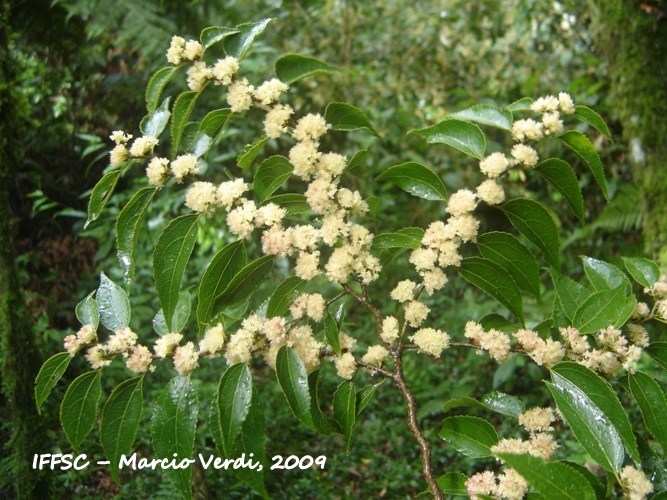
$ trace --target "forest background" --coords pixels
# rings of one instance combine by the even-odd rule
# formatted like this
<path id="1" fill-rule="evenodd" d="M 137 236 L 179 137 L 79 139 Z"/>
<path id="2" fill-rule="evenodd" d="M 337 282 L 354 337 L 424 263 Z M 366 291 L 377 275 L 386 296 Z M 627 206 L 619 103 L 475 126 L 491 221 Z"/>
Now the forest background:
<path id="1" fill-rule="evenodd" d="M 93 497 L 115 493 L 138 497 L 173 493 L 158 472 L 143 471 L 119 488 L 103 470 L 37 474 L 27 469 L 33 455 L 67 448 L 57 420 L 58 406 L 63 394 L 54 394 L 38 416 L 33 399 L 34 379 L 42 360 L 61 349 L 63 336 L 78 329 L 73 307 L 97 284 L 99 270 L 117 266 L 113 241 L 101 222 L 83 230 L 88 195 L 108 163 L 109 130 L 132 130 L 144 114 L 142 89 L 152 73 L 165 64 L 165 50 L 173 34 L 195 38 L 203 26 L 230 25 L 272 17 L 272 25 L 255 43 L 245 68 L 250 75 L 265 76 L 277 56 L 290 52 L 311 55 L 345 70 L 341 73 L 316 77 L 299 84 L 296 106 L 318 110 L 330 101 L 347 101 L 364 110 L 382 139 L 371 143 L 365 135 L 351 135 L 352 146 L 370 148 L 372 159 L 363 175 L 371 178 L 388 166 L 410 159 L 433 165 L 451 192 L 467 184 L 475 166 L 460 155 L 445 155 L 405 132 L 439 121 L 447 113 L 481 102 L 504 105 L 523 97 L 569 92 L 577 103 L 595 108 L 609 123 L 614 143 L 599 135 L 594 142 L 608 171 L 610 202 L 605 205 L 590 176 L 581 178 L 590 224 L 584 228 L 562 217 L 562 251 L 573 256 L 583 254 L 613 262 L 620 255 L 653 257 L 667 270 L 667 178 L 665 162 L 667 155 L 667 4 L 663 1 L 592 0 L 586 2 L 540 0 L 340 1 L 282 2 L 140 0 L 109 2 L 94 0 L 2 2 L 0 15 L 0 332 L 2 340 L 1 468 L 0 492 L 10 495 L 20 485 Z M 284 471 L 269 478 L 270 494 L 318 496 L 410 495 L 422 488 L 417 451 L 404 424 L 405 409 L 398 394 L 380 391 L 364 412 L 349 456 L 340 437 L 321 437 L 298 425 L 286 405 L 267 403 L 267 420 L 272 422 L 269 453 L 328 455 L 326 472 Z M 548 395 L 531 392 L 532 383 L 544 377 L 538 369 L 526 363 L 499 370 L 492 362 L 470 371 L 476 360 L 474 353 L 421 366 L 416 358 L 406 361 L 406 372 L 420 405 L 419 419 L 435 430 L 444 413 L 444 402 L 453 397 L 482 395 L 492 388 L 525 395 L 530 403 L 540 406 Z M 450 288 L 438 306 L 452 330 L 461 330 L 465 321 L 502 310 L 466 286 Z M 388 226 L 423 226 L 432 220 L 431 206 L 394 192 L 394 205 L 382 207 Z M 466 459 L 442 443 L 433 449 L 434 462 L 443 471 L 450 469 L 470 474 L 483 469 L 485 462 Z M 139 270 L 137 280 L 142 291 L 133 298 L 133 321 L 149 324 L 155 313 L 155 292 Z M 246 143 L 247 132 L 242 124 L 230 126 L 213 162 L 233 159 Z M 216 491 L 219 482 L 242 497 L 250 491 L 230 475 L 211 474 L 195 473 L 196 489 Z M 103 216 L 112 220 L 127 201 L 121 188 Z M 201 393 L 213 393 L 218 372 L 200 375 Z M 148 426 L 140 428 L 135 449 L 150 450 Z M 86 370 L 85 362 L 73 363 L 64 378 L 69 382 Z M 192 260 L 204 262 L 207 246 L 205 237 Z M 515 177 L 516 188 L 537 193 L 537 187 Z M 502 229 L 507 222 L 489 215 L 490 226 Z M 557 192 L 539 191 L 556 203 L 563 203 Z M 582 274 L 579 262 L 570 259 L 571 275 Z M 125 178 L 126 188 L 139 180 Z"/>

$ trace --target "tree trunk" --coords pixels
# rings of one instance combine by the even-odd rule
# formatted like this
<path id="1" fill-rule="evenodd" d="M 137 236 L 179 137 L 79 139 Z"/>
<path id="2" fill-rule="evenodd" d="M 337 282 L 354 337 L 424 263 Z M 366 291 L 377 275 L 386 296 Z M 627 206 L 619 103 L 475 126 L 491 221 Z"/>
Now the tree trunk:
<path id="1" fill-rule="evenodd" d="M 0 2 L 0 343 L 2 358 L 2 392 L 11 413 L 11 437 L 7 446 L 12 455 L 11 477 L 15 496 L 19 498 L 48 498 L 48 471 L 32 470 L 32 461 L 34 453 L 48 453 L 46 434 L 36 409 L 34 394 L 34 382 L 41 360 L 36 346 L 34 333 L 27 314 L 16 271 L 12 237 L 12 218 L 9 195 L 11 172 L 17 168 L 21 149 L 21 117 L 16 97 L 15 63 L 10 52 L 11 32 L 9 21 L 9 2 Z"/>
<path id="2" fill-rule="evenodd" d="M 667 2 L 663 0 L 644 2 L 637 0 L 589 0 L 593 14 L 595 39 L 597 48 L 608 63 L 612 91 L 627 142 L 633 167 L 633 177 L 639 188 L 642 201 L 643 223 L 645 247 L 648 255 L 659 260 L 663 270 L 667 270 Z"/>

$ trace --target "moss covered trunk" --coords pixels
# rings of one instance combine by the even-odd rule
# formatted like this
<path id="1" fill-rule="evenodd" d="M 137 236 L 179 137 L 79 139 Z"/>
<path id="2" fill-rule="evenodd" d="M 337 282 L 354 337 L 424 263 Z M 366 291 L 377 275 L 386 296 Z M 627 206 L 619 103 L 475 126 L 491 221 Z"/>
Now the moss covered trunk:
<path id="1" fill-rule="evenodd" d="M 32 471 L 32 454 L 49 452 L 44 430 L 37 412 L 34 397 L 34 382 L 40 363 L 40 357 L 36 346 L 34 333 L 26 312 L 25 304 L 19 286 L 12 240 L 12 217 L 9 194 L 9 188 L 12 171 L 17 167 L 21 149 L 21 117 L 16 105 L 15 69 L 10 50 L 11 32 L 9 25 L 9 6 L 7 2 L 0 2 L 0 329 L 2 373 L 2 392 L 10 413 L 11 422 L 9 426 L 11 437 L 7 445 L 11 454 L 11 472 L 12 482 L 14 489 L 11 495 L 20 498 L 48 498 L 48 479 L 45 472 Z M 10 493 L 2 491 L 0 495 Z"/>
<path id="2" fill-rule="evenodd" d="M 655 2 L 643 2 L 639 0 L 589 0 L 593 13 L 596 48 L 608 62 L 614 100 L 617 106 L 633 165 L 633 176 L 640 189 L 644 219 L 643 225 L 646 251 L 652 257 L 660 260 L 662 269 L 667 271 L 667 2 L 663 0 Z"/>

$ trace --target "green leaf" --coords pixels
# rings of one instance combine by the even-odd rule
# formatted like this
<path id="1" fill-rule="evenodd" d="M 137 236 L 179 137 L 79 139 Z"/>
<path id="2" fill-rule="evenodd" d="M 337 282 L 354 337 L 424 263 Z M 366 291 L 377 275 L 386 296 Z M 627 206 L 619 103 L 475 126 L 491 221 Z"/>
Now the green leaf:
<path id="1" fill-rule="evenodd" d="M 316 430 L 311 411 L 311 403 L 307 373 L 302 361 L 293 349 L 288 346 L 284 346 L 278 351 L 276 362 L 276 373 L 278 382 L 294 415 L 304 424 L 312 430 Z"/>
<path id="2" fill-rule="evenodd" d="M 480 458 L 487 457 L 492 455 L 490 448 L 497 444 L 499 440 L 497 433 L 493 426 L 486 421 L 477 417 L 463 416 L 455 416 L 446 418 L 440 431 L 439 436 L 450 443 L 453 447 L 463 454 L 472 458 Z"/>
<path id="3" fill-rule="evenodd" d="M 86 223 L 84 225 L 84 229 L 86 229 L 90 223 L 96 220 L 100 215 L 104 207 L 111 196 L 114 190 L 121 173 L 121 169 L 120 168 L 105 174 L 92 190 L 88 206 L 88 215 Z"/>
<path id="4" fill-rule="evenodd" d="M 254 261 L 247 265 L 234 276 L 225 290 L 215 298 L 213 305 L 214 316 L 224 309 L 232 307 L 249 299 L 262 282 L 273 266 L 273 255 L 266 255 Z"/>
<path id="5" fill-rule="evenodd" d="M 574 116 L 581 121 L 588 124 L 607 137 L 611 141 L 613 142 L 610 132 L 605 122 L 597 112 L 583 105 L 576 105 Z"/>
<path id="6" fill-rule="evenodd" d="M 69 365 L 72 358 L 67 351 L 56 354 L 48 359 L 42 366 L 35 380 L 35 397 L 37 410 L 41 414 L 41 406 L 48 397 L 50 393 L 62 376 Z"/>
<path id="7" fill-rule="evenodd" d="M 635 434 L 640 452 L 641 460 L 641 468 L 645 475 L 650 478 L 656 490 L 664 492 L 667 491 L 667 470 L 663 459 L 646 441 L 639 433 L 635 432 Z"/>
<path id="8" fill-rule="evenodd" d="M 93 298 L 96 292 L 94 291 L 76 305 L 76 314 L 77 318 L 81 323 L 83 325 L 89 324 L 93 325 L 94 329 L 97 330 L 99 326 L 99 318 L 100 320 L 98 302 Z"/>
<path id="9" fill-rule="evenodd" d="M 556 271 L 560 272 L 560 245 L 558 231 L 555 223 L 550 215 L 542 205 L 535 201 L 527 199 L 514 199 L 505 203 L 499 207 L 507 216 L 516 229 L 530 241 L 543 251 L 545 259 Z"/>
<path id="10" fill-rule="evenodd" d="M 447 200 L 447 194 L 445 186 L 439 176 L 429 168 L 416 162 L 407 162 L 389 168 L 376 177 L 376 180 L 383 180 L 395 184 L 405 191 L 417 197 L 429 200 Z"/>
<path id="11" fill-rule="evenodd" d="M 198 290 L 198 301 L 196 314 L 201 334 L 206 324 L 207 326 L 214 315 L 213 306 L 215 298 L 221 294 L 227 288 L 233 277 L 247 264 L 247 255 L 243 240 L 239 240 L 224 247 L 216 253 L 211 262 L 202 276 Z"/>
<path id="12" fill-rule="evenodd" d="M 578 309 L 591 295 L 589 291 L 585 289 L 582 285 L 565 276 L 556 277 L 552 275 L 556 292 L 562 311 L 570 322 L 572 322 Z"/>
<path id="13" fill-rule="evenodd" d="M 511 454 L 506 453 L 496 455 L 510 467 L 516 470 L 530 485 L 536 492 L 548 498 L 563 500 L 596 500 L 595 491 L 584 476 L 568 465 L 561 462 L 546 462 L 540 458 L 525 454 Z"/>
<path id="14" fill-rule="evenodd" d="M 367 161 L 370 156 L 370 152 L 367 148 L 356 152 L 353 156 L 348 162 L 346 168 L 346 172 L 359 177 L 363 176 L 364 167 Z"/>
<path id="15" fill-rule="evenodd" d="M 263 137 L 254 143 L 246 145 L 240 153 L 237 158 L 237 162 L 238 166 L 241 170 L 246 171 L 252 164 L 257 156 L 261 151 L 268 140 L 268 137 Z"/>
<path id="16" fill-rule="evenodd" d="M 660 386 L 652 377 L 641 372 L 637 372 L 634 375 L 629 373 L 628 378 L 630 390 L 640 409 L 646 427 L 651 434 L 660 444 L 664 450 L 667 450 L 667 420 L 664 419 L 667 414 L 667 402 L 665 395 Z M 638 458 L 635 462 L 639 462 Z"/>
<path id="17" fill-rule="evenodd" d="M 169 66 L 160 69 L 152 76 L 146 88 L 145 97 L 149 114 L 153 113 L 157 108 L 162 92 L 172 77 L 177 68 L 178 67 Z"/>
<path id="18" fill-rule="evenodd" d="M 545 382 L 551 393 L 560 411 L 579 442 L 593 459 L 608 472 L 618 472 L 623 462 L 624 454 L 622 440 L 616 429 L 610 420 L 585 392 L 567 379 L 552 371 L 552 377 L 553 383 Z"/>
<path id="19" fill-rule="evenodd" d="M 60 420 L 67 439 L 75 450 L 79 447 L 92 429 L 96 419 L 98 402 L 101 395 L 101 388 L 100 379 L 101 369 L 96 371 L 88 372 L 76 378 L 69 387 L 63 399 L 60 409 Z"/>
<path id="20" fill-rule="evenodd" d="M 339 356 L 341 355 L 341 350 L 339 338 L 339 330 L 338 325 L 336 321 L 331 314 L 327 310 L 324 318 L 324 329 L 325 335 L 327 342 L 331 347 L 335 353 Z"/>
<path id="21" fill-rule="evenodd" d="M 569 207 L 583 225 L 585 221 L 583 197 L 579 183 L 569 163 L 556 158 L 551 158 L 539 163 L 535 169 L 555 190 L 562 194 Z"/>
<path id="22" fill-rule="evenodd" d="M 519 111 L 530 111 L 533 101 L 530 97 L 524 97 L 505 107 L 507 110 L 513 113 Z"/>
<path id="23" fill-rule="evenodd" d="M 180 94 L 175 102 L 172 114 L 171 137 L 171 157 L 173 158 L 177 155 L 178 150 L 185 126 L 195 105 L 200 92 L 192 91 L 188 91 Z"/>
<path id="24" fill-rule="evenodd" d="M 111 472 L 115 481 L 119 484 L 119 465 L 121 456 L 130 454 L 141 419 L 143 408 L 142 384 L 144 376 L 140 376 L 124 381 L 115 388 L 103 408 L 100 426 L 100 442 L 110 463 Z"/>
<path id="25" fill-rule="evenodd" d="M 188 376 L 179 376 L 174 378 L 162 389 L 153 409 L 151 425 L 151 432 L 155 458 L 173 460 L 192 459 L 197 421 L 198 409 L 198 402 L 195 390 Z M 192 470 L 190 466 L 180 469 L 166 468 L 163 473 L 169 478 L 180 493 L 188 499 L 192 498 L 190 483 Z"/>
<path id="26" fill-rule="evenodd" d="M 284 316 L 287 312 L 291 304 L 300 293 L 305 289 L 307 282 L 295 276 L 290 276 L 281 282 L 270 297 L 266 311 L 266 317 L 270 318 L 278 316 Z"/>
<path id="27" fill-rule="evenodd" d="M 211 137 L 213 142 L 224 129 L 228 122 L 232 118 L 233 114 L 229 108 L 223 108 L 221 109 L 213 110 L 208 113 L 201 122 L 199 127 L 199 131 Z"/>
<path id="28" fill-rule="evenodd" d="M 134 253 L 137 237 L 137 229 L 144 215 L 156 192 L 155 187 L 145 187 L 136 192 L 132 198 L 121 211 L 118 217 L 116 225 L 117 254 L 121 265 L 126 283 L 130 283 L 134 275 L 135 262 L 134 261 Z"/>
<path id="29" fill-rule="evenodd" d="M 486 140 L 484 134 L 478 126 L 469 122 L 457 119 L 447 119 L 437 124 L 427 128 L 411 130 L 409 133 L 417 134 L 425 138 L 428 143 L 444 143 L 472 157 L 482 160 L 485 156 Z"/>
<path id="30" fill-rule="evenodd" d="M 627 413 L 618 399 L 615 392 L 609 383 L 587 368 L 577 363 L 571 362 L 562 362 L 552 367 L 552 372 L 563 378 L 586 394 L 589 399 L 601 410 L 617 431 L 628 454 L 636 463 L 640 462 L 639 454 L 636 441 L 633 434 L 633 428 L 628 418 Z"/>
<path id="31" fill-rule="evenodd" d="M 460 397 L 452 398 L 445 403 L 444 407 L 444 411 L 447 412 L 454 408 L 465 407 L 472 407 L 477 408 L 486 409 L 486 406 L 474 398 L 466 396 L 462 396 Z"/>
<path id="32" fill-rule="evenodd" d="M 480 318 L 479 322 L 485 330 L 495 329 L 505 333 L 512 333 L 520 329 L 519 325 L 507 319 L 503 316 L 499 314 L 495 313 L 491 313 Z"/>
<path id="33" fill-rule="evenodd" d="M 508 272 L 496 263 L 488 259 L 476 257 L 469 257 L 463 259 L 458 270 L 460 275 L 467 281 L 488 294 L 507 308 L 523 325 L 524 323 L 521 293 L 516 283 Z"/>
<path id="34" fill-rule="evenodd" d="M 382 384 L 386 378 L 382 381 L 377 384 L 370 384 L 363 387 L 357 394 L 357 416 L 361 413 L 370 402 L 376 391 L 378 386 Z"/>
<path id="35" fill-rule="evenodd" d="M 495 391 L 485 395 L 482 399 L 482 404 L 488 408 L 498 413 L 508 416 L 517 418 L 525 412 L 525 407 L 522 401 L 515 397 L 501 392 Z"/>
<path id="36" fill-rule="evenodd" d="M 645 258 L 631 257 L 622 257 L 626 269 L 635 281 L 646 288 L 652 288 L 655 283 L 660 279 L 660 270 L 657 264 Z"/>
<path id="37" fill-rule="evenodd" d="M 219 26 L 211 26 L 213 27 L 208 27 L 203 30 L 200 35 L 200 39 L 202 46 L 206 49 L 213 45 L 230 36 L 239 33 L 239 29 L 230 28 Z"/>
<path id="38" fill-rule="evenodd" d="M 172 332 L 172 321 L 175 309 L 178 302 L 182 278 L 189 259 L 197 238 L 197 215 L 192 214 L 179 217 L 171 221 L 167 227 L 160 234 L 153 253 L 153 266 L 157 292 L 164 314 L 167 326 Z"/>
<path id="39" fill-rule="evenodd" d="M 274 203 L 283 208 L 291 215 L 296 215 L 311 210 L 305 195 L 288 193 L 289 194 L 284 194 L 273 196 L 264 201 L 267 203 Z"/>
<path id="40" fill-rule="evenodd" d="M 266 159 L 259 165 L 253 179 L 253 189 L 259 202 L 262 203 L 281 186 L 288 180 L 292 173 L 293 167 L 287 158 L 283 156 L 277 155 Z"/>
<path id="41" fill-rule="evenodd" d="M 113 282 L 102 272 L 100 276 L 100 286 L 97 292 L 97 298 L 101 323 L 107 328 L 112 331 L 124 330 L 129 324 L 131 316 L 130 304 L 127 295 L 124 290 Z"/>
<path id="42" fill-rule="evenodd" d="M 437 478 L 437 483 L 444 495 L 466 496 L 468 495 L 466 486 L 465 485 L 467 478 L 464 474 L 457 472 L 449 472 Z"/>
<path id="43" fill-rule="evenodd" d="M 233 446 L 249 413 L 252 400 L 252 378 L 248 366 L 244 363 L 238 363 L 228 368 L 220 379 L 217 395 L 219 422 L 224 450 L 226 455 L 231 456 L 233 452 Z"/>
<path id="44" fill-rule="evenodd" d="M 308 379 L 311 402 L 311 412 L 315 428 L 319 434 L 326 435 L 330 435 L 336 432 L 340 433 L 342 430 L 336 421 L 327 417 L 322 413 L 319 402 L 319 381 L 321 370 L 317 370 L 309 374 Z"/>
<path id="45" fill-rule="evenodd" d="M 631 293 L 631 285 L 626 275 L 617 267 L 605 262 L 586 256 L 581 256 L 583 264 L 584 270 L 591 284 L 596 291 L 612 290 L 620 287 L 624 289 L 627 296 Z"/>
<path id="46" fill-rule="evenodd" d="M 333 66 L 313 57 L 296 54 L 287 54 L 277 59 L 274 65 L 274 72 L 277 78 L 285 83 L 290 84 L 307 77 L 321 73 L 331 73 L 339 71 L 339 67 Z"/>
<path id="47" fill-rule="evenodd" d="M 335 420 L 340 423 L 345 435 L 345 444 L 347 452 L 349 453 L 352 433 L 352 428 L 355 422 L 356 416 L 356 392 L 353 382 L 343 382 L 338 387 L 334 394 L 333 402 L 334 416 Z"/>
<path id="48" fill-rule="evenodd" d="M 263 32 L 267 24 L 273 19 L 268 18 L 256 23 L 249 23 L 239 24 L 235 29 L 239 31 L 226 37 L 223 41 L 223 46 L 226 53 L 240 60 L 249 50 L 255 38 Z"/>
<path id="49" fill-rule="evenodd" d="M 332 130 L 345 131 L 349 131 L 364 130 L 377 137 L 379 136 L 368 119 L 360 109 L 352 105 L 340 102 L 331 102 L 326 106 L 324 117 L 327 123 L 332 126 Z"/>
<path id="50" fill-rule="evenodd" d="M 192 301 L 189 291 L 184 290 L 179 293 L 179 297 L 174 311 L 171 323 L 171 333 L 180 333 L 186 325 L 191 313 L 191 305 Z"/>
<path id="51" fill-rule="evenodd" d="M 533 254 L 515 237 L 509 233 L 499 232 L 490 232 L 482 235 L 478 238 L 477 245 L 483 257 L 494 262 L 509 272 L 520 289 L 539 298 L 540 290 L 540 283 L 539 266 Z"/>
<path id="52" fill-rule="evenodd" d="M 572 321 L 574 327 L 578 329 L 582 333 L 594 333 L 601 329 L 606 328 L 611 325 L 618 327 L 622 325 L 627 319 L 625 315 L 625 305 L 627 300 L 623 288 L 613 289 L 591 294 L 586 301 L 581 304 L 577 310 Z"/>
<path id="53" fill-rule="evenodd" d="M 163 311 L 161 307 L 154 317 L 152 321 L 152 325 L 155 332 L 162 336 L 170 333 L 165 320 Z"/>
<path id="54" fill-rule="evenodd" d="M 560 463 L 564 464 L 573 469 L 577 472 L 583 476 L 593 489 L 597 500 L 605 500 L 607 497 L 605 488 L 600 481 L 598 477 L 590 471 L 584 466 L 570 461 L 560 461 Z"/>
<path id="55" fill-rule="evenodd" d="M 661 367 L 665 370 L 667 370 L 667 342 L 661 341 L 657 342 L 652 342 L 644 351 Z"/>
<path id="56" fill-rule="evenodd" d="M 580 157 L 586 164 L 591 171 L 596 181 L 600 187 L 606 200 L 609 200 L 606 180 L 602 163 L 594 146 L 584 134 L 575 130 L 570 130 L 559 136 L 563 143 Z"/>
<path id="57" fill-rule="evenodd" d="M 450 117 L 482 124 L 510 131 L 512 130 L 512 115 L 510 111 L 500 109 L 494 106 L 487 104 L 477 104 L 463 110 L 447 115 Z"/>
<path id="58" fill-rule="evenodd" d="M 393 248 L 416 249 L 420 248 L 421 244 L 421 239 L 416 239 L 407 234 L 395 232 L 397 233 L 386 233 L 375 236 L 373 240 L 373 247 L 381 250 Z"/>
<path id="59" fill-rule="evenodd" d="M 157 109 L 147 115 L 141 120 L 140 127 L 142 134 L 147 136 L 158 137 L 165 129 L 170 117 L 169 105 L 171 97 L 167 97 Z"/>

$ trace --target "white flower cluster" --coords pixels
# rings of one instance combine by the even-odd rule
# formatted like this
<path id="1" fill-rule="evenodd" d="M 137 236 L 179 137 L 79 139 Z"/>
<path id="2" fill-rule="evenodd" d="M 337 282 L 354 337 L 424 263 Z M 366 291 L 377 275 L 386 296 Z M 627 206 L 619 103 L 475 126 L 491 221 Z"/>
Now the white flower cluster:
<path id="1" fill-rule="evenodd" d="M 97 342 L 97 336 L 95 328 L 92 324 L 87 324 L 82 326 L 78 332 L 74 335 L 69 335 L 64 338 L 64 347 L 72 358 L 84 346 Z"/>
<path id="2" fill-rule="evenodd" d="M 110 365 L 113 359 L 119 355 L 126 359 L 126 365 L 133 373 L 140 374 L 144 373 L 150 369 L 154 369 L 151 365 L 153 357 L 146 347 L 137 344 L 137 334 L 128 328 L 117 331 L 111 335 L 105 344 L 96 344 L 89 348 L 85 356 L 93 369 L 99 369 Z M 83 345 L 97 342 L 97 337 L 92 325 L 84 325 L 77 335 L 78 346 L 77 350 Z M 72 340 L 69 336 L 65 341 L 67 350 L 73 355 L 77 351 L 72 351 L 68 346 L 68 339 Z"/>
<path id="3" fill-rule="evenodd" d="M 178 36 L 173 36 L 171 40 L 170 46 L 167 52 L 167 59 L 170 64 L 178 65 L 184 62 L 191 62 L 199 59 L 203 56 L 204 50 L 202 44 L 195 40 L 186 40 Z"/>
<path id="4" fill-rule="evenodd" d="M 143 136 L 136 139 L 128 150 L 128 142 L 134 137 L 130 134 L 126 134 L 122 131 L 118 130 L 113 132 L 109 137 L 116 145 L 110 152 L 110 164 L 113 166 L 119 166 L 123 163 L 131 158 L 144 158 L 153 154 L 154 147 L 158 145 L 159 141 L 156 137 L 150 136 Z"/>
<path id="5" fill-rule="evenodd" d="M 507 361 L 511 355 L 510 346 L 511 338 L 506 334 L 494 329 L 487 331 L 479 324 L 470 320 L 465 326 L 464 336 L 469 339 L 474 345 L 479 347 L 478 354 L 482 354 L 482 351 L 487 351 L 491 357 L 500 362 Z"/>
<path id="6" fill-rule="evenodd" d="M 513 469 L 507 468 L 504 473 L 497 476 L 492 471 L 486 471 L 475 474 L 468 479 L 465 483 L 466 488 L 470 497 L 474 499 L 482 495 L 490 496 L 494 498 L 499 498 L 513 500 L 521 500 L 528 491 L 528 484 L 524 478 Z"/>
<path id="7" fill-rule="evenodd" d="M 413 335 L 410 338 L 421 351 L 436 357 L 440 357 L 442 351 L 449 346 L 449 335 L 443 331 L 430 328 L 422 328 Z"/>
<path id="8" fill-rule="evenodd" d="M 644 473 L 630 465 L 623 467 L 620 473 L 621 484 L 626 494 L 625 498 L 632 500 L 644 500 L 653 491 L 654 487 L 649 477 L 647 477 Z"/>
<path id="9" fill-rule="evenodd" d="M 535 363 L 541 366 L 551 367 L 562 360 L 566 353 L 561 343 L 550 338 L 545 341 L 534 331 L 525 329 L 521 329 L 514 333 L 513 335 L 517 340 L 522 349 L 532 358 Z"/>

